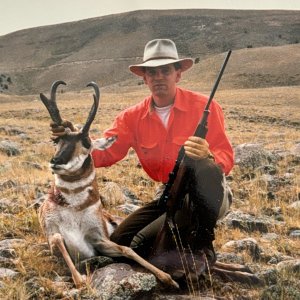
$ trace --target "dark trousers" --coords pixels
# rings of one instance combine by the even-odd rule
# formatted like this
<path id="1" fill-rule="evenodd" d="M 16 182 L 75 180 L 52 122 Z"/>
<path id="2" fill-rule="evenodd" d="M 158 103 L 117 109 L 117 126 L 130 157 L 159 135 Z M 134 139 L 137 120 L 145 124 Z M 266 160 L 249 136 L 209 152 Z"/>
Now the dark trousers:
<path id="1" fill-rule="evenodd" d="M 199 245 L 206 241 L 212 241 L 214 237 L 213 231 L 220 214 L 220 210 L 224 201 L 228 202 L 226 189 L 227 187 L 225 177 L 220 167 L 209 159 L 205 159 L 197 161 L 192 160 L 187 174 L 186 187 L 187 195 L 184 200 L 182 208 L 176 212 L 175 221 L 179 229 L 193 230 L 197 230 L 198 236 L 202 241 Z M 116 229 L 111 236 L 111 240 L 121 245 L 131 246 L 134 249 L 144 249 L 149 250 L 165 220 L 165 211 L 160 208 L 157 203 L 163 189 L 163 185 L 160 192 L 158 191 L 154 201 L 148 203 L 128 216 Z"/>

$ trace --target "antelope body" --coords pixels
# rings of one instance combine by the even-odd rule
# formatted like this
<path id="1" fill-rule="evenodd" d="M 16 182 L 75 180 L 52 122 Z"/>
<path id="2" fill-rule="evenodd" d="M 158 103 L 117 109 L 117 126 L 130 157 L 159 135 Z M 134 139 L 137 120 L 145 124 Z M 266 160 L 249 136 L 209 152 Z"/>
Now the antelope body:
<path id="1" fill-rule="evenodd" d="M 56 153 L 49 163 L 54 175 L 54 182 L 47 199 L 39 209 L 39 220 L 46 236 L 51 250 L 57 246 L 70 269 L 75 285 L 78 287 L 82 285 L 85 279 L 76 269 L 74 262 L 102 254 L 112 257 L 124 256 L 137 262 L 152 272 L 161 282 L 177 287 L 177 283 L 173 281 L 170 275 L 162 271 L 142 258 L 130 248 L 116 244 L 108 239 L 110 235 L 118 224 L 118 220 L 103 209 L 97 184 L 95 171 L 91 154 L 93 148 L 104 150 L 112 145 L 117 137 L 103 138 L 92 142 L 88 135 L 90 126 L 94 119 L 98 108 L 100 95 L 98 86 L 93 82 L 88 85 L 95 89 L 94 102 L 86 123 L 79 132 L 69 131 L 55 140 L 56 146 Z M 63 121 L 60 116 L 56 103 L 56 91 L 58 86 L 65 83 L 61 81 L 57 81 L 52 84 L 50 100 L 45 95 L 40 94 L 41 99 L 48 110 L 53 121 L 58 125 L 62 125 Z"/>

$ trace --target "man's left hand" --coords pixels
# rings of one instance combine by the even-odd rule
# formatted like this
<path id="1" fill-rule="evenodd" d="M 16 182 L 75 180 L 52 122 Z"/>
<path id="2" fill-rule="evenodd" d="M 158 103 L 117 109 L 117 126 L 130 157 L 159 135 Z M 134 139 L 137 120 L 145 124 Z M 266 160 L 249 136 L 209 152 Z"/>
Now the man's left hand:
<path id="1" fill-rule="evenodd" d="M 196 136 L 190 136 L 184 145 L 185 152 L 187 156 L 193 159 L 198 160 L 210 157 L 212 157 L 212 155 L 209 149 L 209 145 L 206 140 Z"/>

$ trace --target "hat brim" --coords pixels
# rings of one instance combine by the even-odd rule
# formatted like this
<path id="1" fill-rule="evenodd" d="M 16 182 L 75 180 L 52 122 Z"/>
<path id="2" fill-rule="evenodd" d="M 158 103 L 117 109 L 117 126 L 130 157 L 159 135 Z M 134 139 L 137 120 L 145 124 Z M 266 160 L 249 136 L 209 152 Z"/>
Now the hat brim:
<path id="1" fill-rule="evenodd" d="M 189 58 L 179 59 L 174 59 L 165 58 L 161 59 L 153 59 L 140 64 L 135 65 L 131 65 L 129 66 L 129 70 L 133 73 L 138 76 L 144 76 L 144 68 L 147 67 L 156 67 L 174 63 L 179 62 L 181 66 L 181 71 L 183 72 L 187 70 L 193 66 L 193 59 Z"/>

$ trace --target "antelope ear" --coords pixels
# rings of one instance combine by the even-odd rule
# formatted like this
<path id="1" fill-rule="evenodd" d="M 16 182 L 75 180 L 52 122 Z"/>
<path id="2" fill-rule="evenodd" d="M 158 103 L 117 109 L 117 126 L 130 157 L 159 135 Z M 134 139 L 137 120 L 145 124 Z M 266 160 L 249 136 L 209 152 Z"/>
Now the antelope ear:
<path id="1" fill-rule="evenodd" d="M 92 141 L 93 149 L 104 150 L 112 146 L 113 143 L 117 140 L 117 136 L 111 136 L 113 137 L 103 138 L 102 138 L 95 140 Z"/>

